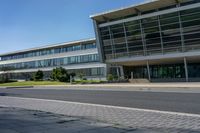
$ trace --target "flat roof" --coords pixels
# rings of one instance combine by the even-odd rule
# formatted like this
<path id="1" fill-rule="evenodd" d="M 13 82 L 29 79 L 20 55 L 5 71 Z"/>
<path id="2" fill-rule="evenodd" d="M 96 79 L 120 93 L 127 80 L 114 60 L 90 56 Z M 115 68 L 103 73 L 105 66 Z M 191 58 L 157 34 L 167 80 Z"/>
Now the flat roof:
<path id="1" fill-rule="evenodd" d="M 145 2 L 134 5 L 129 6 L 120 8 L 118 9 L 116 9 L 108 11 L 102 13 L 98 13 L 90 16 L 90 18 L 95 19 L 93 20 L 99 21 L 101 22 L 106 20 L 106 19 L 110 20 L 108 19 L 113 19 L 121 17 L 130 15 L 137 14 L 138 11 L 142 12 L 160 8 L 177 4 L 177 3 L 181 3 L 191 1 L 193 0 L 147 0 L 149 1 L 145 1 Z"/>
<path id="2" fill-rule="evenodd" d="M 53 48 L 60 47 L 68 45 L 73 45 L 81 43 L 93 42 L 94 40 L 94 43 L 96 39 L 94 38 L 89 38 L 91 39 L 86 39 L 74 41 L 60 43 L 48 45 L 43 46 L 39 47 L 29 48 L 31 49 L 20 50 L 12 52 L 4 53 L 5 54 L 0 54 L 0 57 L 8 55 L 16 54 L 21 53 L 25 53 L 26 52 L 40 50 L 44 49 Z"/>

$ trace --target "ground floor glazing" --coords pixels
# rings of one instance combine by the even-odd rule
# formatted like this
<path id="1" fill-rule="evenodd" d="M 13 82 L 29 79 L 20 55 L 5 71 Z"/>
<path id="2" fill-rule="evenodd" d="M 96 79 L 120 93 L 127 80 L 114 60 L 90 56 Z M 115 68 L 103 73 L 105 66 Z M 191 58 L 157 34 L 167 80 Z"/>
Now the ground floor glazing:
<path id="1" fill-rule="evenodd" d="M 76 75 L 75 79 L 76 78 L 78 79 L 80 74 L 83 75 L 83 78 L 96 79 L 101 78 L 105 78 L 106 73 L 105 75 L 106 70 L 105 69 L 107 68 L 102 67 L 98 67 L 96 68 L 92 68 L 76 69 L 71 69 L 66 71 L 69 73 L 75 73 Z M 11 79 L 26 80 L 30 80 L 33 76 L 35 72 L 19 72 L 15 73 L 9 72 L 11 73 L 7 73 L 8 77 Z M 44 75 L 44 79 L 50 79 L 51 73 L 53 71 L 43 71 Z M 1 75 L 2 77 L 2 74 Z"/>
<path id="2" fill-rule="evenodd" d="M 153 82 L 168 82 L 175 81 L 173 82 L 182 81 L 200 81 L 200 62 L 194 62 L 192 63 L 186 63 L 188 64 L 182 63 L 174 63 L 160 64 L 156 64 L 150 65 L 152 64 L 147 65 L 129 66 L 122 66 L 122 70 L 118 67 L 113 67 L 111 72 L 115 75 L 120 75 L 121 78 L 122 76 L 126 79 L 147 79 Z"/>

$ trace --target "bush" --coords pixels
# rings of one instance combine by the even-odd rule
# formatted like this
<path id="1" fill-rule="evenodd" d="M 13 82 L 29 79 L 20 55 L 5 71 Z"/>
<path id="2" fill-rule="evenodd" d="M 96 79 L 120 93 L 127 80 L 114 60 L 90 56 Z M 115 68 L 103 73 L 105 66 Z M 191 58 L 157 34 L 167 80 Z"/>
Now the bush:
<path id="1" fill-rule="evenodd" d="M 34 75 L 34 79 L 35 81 L 39 81 L 43 80 L 44 75 L 43 72 L 44 71 L 38 70 Z"/>
<path id="2" fill-rule="evenodd" d="M 65 82 L 69 82 L 70 78 L 70 76 L 67 72 L 67 70 L 61 67 L 59 68 L 57 68 L 53 69 L 52 73 L 51 74 L 51 79 L 55 80 L 56 81 Z"/>
<path id="3" fill-rule="evenodd" d="M 83 80 L 87 81 L 86 80 L 88 79 L 84 77 Z"/>
<path id="4" fill-rule="evenodd" d="M 0 77 L 0 83 L 8 83 L 10 81 L 9 77 L 7 73 L 3 73 L 5 74 L 1 74 Z"/>
<path id="5" fill-rule="evenodd" d="M 114 76 L 112 74 L 108 74 L 107 79 L 109 81 L 113 81 L 114 80 Z"/>

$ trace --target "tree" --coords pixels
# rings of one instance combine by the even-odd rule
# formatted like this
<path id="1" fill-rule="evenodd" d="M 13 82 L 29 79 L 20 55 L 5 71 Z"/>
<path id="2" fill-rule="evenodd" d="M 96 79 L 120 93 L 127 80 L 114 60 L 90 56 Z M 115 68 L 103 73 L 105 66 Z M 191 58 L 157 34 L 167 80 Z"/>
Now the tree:
<path id="1" fill-rule="evenodd" d="M 70 78 L 70 76 L 67 71 L 67 70 L 61 67 L 53 69 L 52 74 L 51 72 L 51 77 L 54 81 L 55 80 L 62 82 L 69 82 Z"/>
<path id="2" fill-rule="evenodd" d="M 43 80 L 44 75 L 43 72 L 44 71 L 38 70 L 34 75 L 34 80 L 37 81 Z"/>

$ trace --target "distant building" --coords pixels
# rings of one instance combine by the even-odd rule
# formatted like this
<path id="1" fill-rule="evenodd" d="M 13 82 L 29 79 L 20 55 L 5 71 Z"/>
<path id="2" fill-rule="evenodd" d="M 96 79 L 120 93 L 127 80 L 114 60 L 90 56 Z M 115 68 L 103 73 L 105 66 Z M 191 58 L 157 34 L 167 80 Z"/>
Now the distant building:
<path id="1" fill-rule="evenodd" d="M 131 6 L 90 16 L 93 20 L 96 34 L 97 46 L 98 47 L 101 61 L 111 65 L 110 69 L 110 73 L 116 74 L 122 77 L 129 78 L 138 79 L 140 78 L 152 81 L 200 81 L 200 0 L 154 0 L 142 4 Z"/>
<path id="2" fill-rule="evenodd" d="M 98 51 L 96 47 L 96 43 L 95 39 L 87 39 L 89 40 L 84 40 L 64 43 L 46 46 L 19 51 L 3 54 L 0 55 L 1 58 L 0 63 L 0 72 L 1 74 L 6 73 L 4 72 L 9 73 L 9 74 L 12 79 L 30 79 L 33 73 L 39 70 L 40 70 L 44 71 L 44 75 L 46 79 L 50 78 L 50 76 L 52 69 L 58 67 L 62 67 L 68 70 L 68 73 L 75 72 L 77 76 L 77 78 L 79 74 L 83 74 L 85 78 L 94 79 L 105 79 L 106 77 L 106 64 L 102 63 L 99 62 L 99 58 Z"/>

